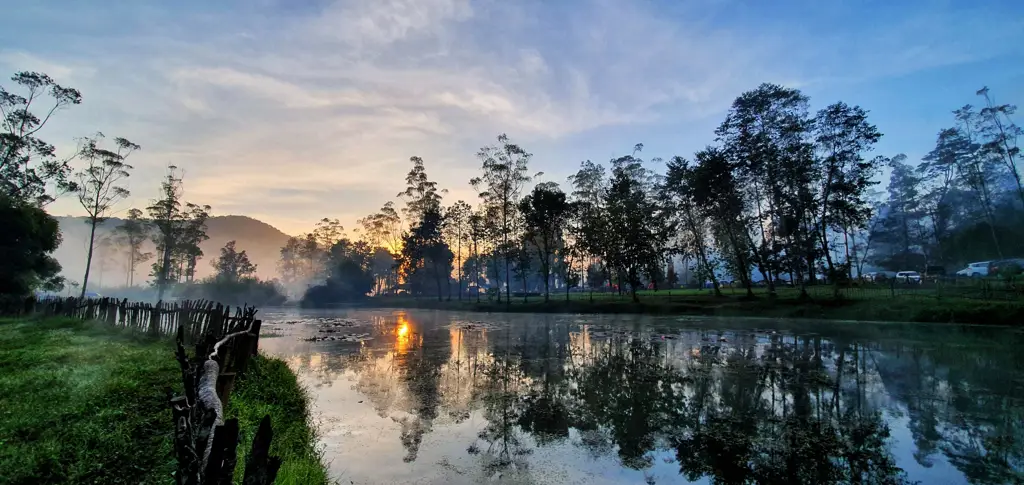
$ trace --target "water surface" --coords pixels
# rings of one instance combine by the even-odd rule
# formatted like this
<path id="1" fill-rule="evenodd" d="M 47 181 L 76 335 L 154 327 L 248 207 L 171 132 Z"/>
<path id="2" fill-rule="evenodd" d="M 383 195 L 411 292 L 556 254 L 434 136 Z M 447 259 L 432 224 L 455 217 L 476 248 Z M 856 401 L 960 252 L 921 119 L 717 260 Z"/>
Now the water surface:
<path id="1" fill-rule="evenodd" d="M 805 484 L 858 483 L 986 484 L 1024 483 L 1022 336 L 1016 330 L 986 327 L 628 316 L 489 314 L 434 311 L 343 310 L 327 312 L 263 311 L 265 330 L 282 336 L 260 340 L 262 350 L 287 360 L 313 394 L 327 460 L 339 483 L 534 483 L 538 484 L 699 483 L 740 483 Z"/>

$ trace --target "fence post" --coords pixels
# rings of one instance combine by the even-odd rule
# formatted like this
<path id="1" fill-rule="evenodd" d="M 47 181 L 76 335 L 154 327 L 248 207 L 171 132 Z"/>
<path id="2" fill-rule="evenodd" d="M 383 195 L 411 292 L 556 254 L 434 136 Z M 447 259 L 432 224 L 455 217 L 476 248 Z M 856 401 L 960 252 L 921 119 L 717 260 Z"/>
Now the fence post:
<path id="1" fill-rule="evenodd" d="M 148 332 L 153 335 L 158 335 L 159 331 L 160 312 L 162 301 L 158 301 L 150 310 L 149 321 L 149 325 Z"/>

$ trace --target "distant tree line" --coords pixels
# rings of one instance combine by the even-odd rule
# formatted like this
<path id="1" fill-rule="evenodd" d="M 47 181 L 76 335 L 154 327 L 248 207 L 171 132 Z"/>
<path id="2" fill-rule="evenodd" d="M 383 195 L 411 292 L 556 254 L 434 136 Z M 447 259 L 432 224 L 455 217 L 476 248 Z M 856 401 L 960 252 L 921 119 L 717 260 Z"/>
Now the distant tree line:
<path id="1" fill-rule="evenodd" d="M 806 296 L 806 285 L 850 281 L 871 268 L 924 271 L 930 265 L 952 266 L 973 260 L 1024 254 L 1024 190 L 1017 164 L 1020 129 L 1010 120 L 1015 107 L 995 104 L 986 88 L 977 93 L 986 100 L 981 111 L 969 106 L 954 111 L 955 126 L 939 132 L 935 149 L 913 167 L 901 153 L 890 157 L 872 153 L 882 135 L 863 108 L 838 102 L 812 113 L 809 98 L 798 90 L 768 83 L 738 96 L 715 132 L 714 143 L 688 157 L 642 160 L 642 143 L 605 165 L 586 160 L 568 180 L 568 192 L 552 181 L 531 184 L 530 153 L 503 134 L 477 152 L 482 171 L 469 182 L 480 194 L 475 204 L 460 200 L 445 206 L 444 193 L 428 176 L 424 160 L 413 156 L 405 190 L 397 195 L 405 205 L 400 215 L 393 202 L 361 220 L 360 240 L 337 239 L 338 250 L 313 234 L 293 239 L 282 251 L 282 270 L 287 281 L 302 281 L 311 305 L 405 292 L 442 299 L 489 298 L 507 302 L 536 293 L 548 301 L 555 287 L 566 290 L 583 285 L 629 292 L 635 300 L 638 290 L 680 283 L 673 255 L 686 262 L 695 282 L 720 294 L 724 282 L 745 289 L 752 298 L 754 285 L 764 285 L 772 295 L 779 284 L 796 286 Z M 880 174 L 891 173 L 887 194 L 874 189 Z"/>

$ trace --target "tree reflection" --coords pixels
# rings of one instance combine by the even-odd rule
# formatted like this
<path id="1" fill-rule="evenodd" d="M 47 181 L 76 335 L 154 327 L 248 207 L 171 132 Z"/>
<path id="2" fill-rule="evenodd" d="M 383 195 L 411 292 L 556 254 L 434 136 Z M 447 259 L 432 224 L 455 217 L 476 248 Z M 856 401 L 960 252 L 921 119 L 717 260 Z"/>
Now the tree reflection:
<path id="1" fill-rule="evenodd" d="M 328 381 L 342 369 L 355 372 L 355 388 L 369 399 L 380 415 L 397 421 L 406 461 L 416 461 L 423 438 L 438 424 L 484 421 L 466 451 L 478 458 L 485 477 L 529 474 L 529 458 L 540 448 L 569 442 L 597 457 L 608 457 L 653 479 L 655 460 L 675 460 L 684 479 L 721 484 L 900 484 L 909 482 L 893 454 L 889 422 L 901 423 L 910 433 L 907 456 L 924 466 L 954 466 L 973 484 L 1024 483 L 1024 437 L 1021 411 L 1024 407 L 1024 383 L 1007 378 L 1023 367 L 1024 357 L 1003 348 L 992 350 L 992 340 L 964 341 L 962 336 L 938 332 L 894 338 L 863 338 L 848 330 L 831 338 L 770 332 L 713 332 L 692 330 L 663 335 L 643 329 L 581 327 L 538 316 L 541 321 L 513 328 L 433 326 L 424 321 L 387 320 L 375 324 L 374 339 L 346 358 L 322 355 L 297 359 L 297 365 Z"/>

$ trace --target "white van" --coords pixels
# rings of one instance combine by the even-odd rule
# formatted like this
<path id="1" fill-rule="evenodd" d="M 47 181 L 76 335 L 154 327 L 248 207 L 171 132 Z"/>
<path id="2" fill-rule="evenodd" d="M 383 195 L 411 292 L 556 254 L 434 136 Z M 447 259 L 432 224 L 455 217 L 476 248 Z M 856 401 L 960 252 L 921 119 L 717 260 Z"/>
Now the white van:
<path id="1" fill-rule="evenodd" d="M 955 273 L 959 276 L 976 277 L 984 277 L 988 276 L 991 261 L 979 262 L 969 263 L 966 268 L 960 270 Z"/>

